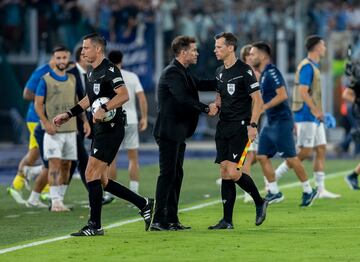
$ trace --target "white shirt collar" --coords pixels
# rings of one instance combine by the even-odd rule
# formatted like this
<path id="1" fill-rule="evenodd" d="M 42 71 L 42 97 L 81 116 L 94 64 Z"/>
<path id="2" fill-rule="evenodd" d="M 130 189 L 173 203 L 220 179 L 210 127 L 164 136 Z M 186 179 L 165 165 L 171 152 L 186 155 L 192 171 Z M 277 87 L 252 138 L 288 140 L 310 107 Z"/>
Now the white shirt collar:
<path id="1" fill-rule="evenodd" d="M 86 71 L 81 67 L 79 63 L 76 63 L 76 66 L 80 73 L 81 74 L 86 74 Z"/>

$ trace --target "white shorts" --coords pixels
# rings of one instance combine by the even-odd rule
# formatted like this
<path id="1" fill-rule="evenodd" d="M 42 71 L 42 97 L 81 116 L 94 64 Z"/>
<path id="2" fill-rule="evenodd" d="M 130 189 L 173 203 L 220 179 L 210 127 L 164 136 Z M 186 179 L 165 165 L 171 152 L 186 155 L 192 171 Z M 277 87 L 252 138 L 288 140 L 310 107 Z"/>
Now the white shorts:
<path id="1" fill-rule="evenodd" d="M 120 149 L 127 149 L 125 150 L 132 149 L 138 149 L 139 147 L 139 141 L 138 124 L 128 124 L 125 128 L 125 135 L 120 147 Z"/>
<path id="2" fill-rule="evenodd" d="M 249 151 L 253 151 L 257 152 L 258 150 L 258 144 L 259 138 L 258 140 L 259 135 L 259 133 L 251 144 L 248 150 Z"/>
<path id="3" fill-rule="evenodd" d="M 44 158 L 47 159 L 56 158 L 64 160 L 77 160 L 77 149 L 76 132 L 68 132 L 64 133 L 57 133 L 53 135 L 49 135 L 48 133 L 45 133 L 44 138 Z"/>
<path id="4" fill-rule="evenodd" d="M 326 137 L 324 125 L 323 123 L 317 124 L 319 123 L 309 122 L 297 122 L 296 124 L 297 142 L 297 146 L 300 147 L 304 147 L 313 148 L 320 145 L 325 145 L 326 143 Z"/>

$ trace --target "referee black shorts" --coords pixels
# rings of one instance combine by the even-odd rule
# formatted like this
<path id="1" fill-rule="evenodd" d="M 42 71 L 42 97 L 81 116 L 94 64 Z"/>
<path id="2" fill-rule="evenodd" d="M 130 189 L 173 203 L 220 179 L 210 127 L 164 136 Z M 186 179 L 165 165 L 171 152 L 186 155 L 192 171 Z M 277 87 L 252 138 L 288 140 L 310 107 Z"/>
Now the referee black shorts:
<path id="1" fill-rule="evenodd" d="M 116 122 L 115 123 L 111 122 L 99 123 L 94 124 L 93 129 L 93 138 L 91 148 L 91 156 L 97 159 L 107 163 L 110 165 L 116 156 L 116 155 L 123 140 L 124 136 L 124 127 L 122 123 Z"/>
<path id="2" fill-rule="evenodd" d="M 248 141 L 247 123 L 245 121 L 235 122 L 229 122 L 219 121 L 217 125 L 216 133 L 215 138 L 217 154 L 216 158 L 215 163 L 220 163 L 226 160 L 233 162 L 238 163 Z"/>

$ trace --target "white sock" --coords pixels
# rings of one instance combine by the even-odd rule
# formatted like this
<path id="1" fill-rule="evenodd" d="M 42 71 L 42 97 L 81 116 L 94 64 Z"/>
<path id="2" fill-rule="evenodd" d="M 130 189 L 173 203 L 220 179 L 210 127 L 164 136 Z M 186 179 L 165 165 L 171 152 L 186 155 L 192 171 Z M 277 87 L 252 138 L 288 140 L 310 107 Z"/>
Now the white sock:
<path id="1" fill-rule="evenodd" d="M 281 177 L 289 171 L 289 167 L 287 165 L 285 160 L 284 162 L 283 162 L 279 165 L 275 171 L 276 180 L 278 181 Z"/>
<path id="2" fill-rule="evenodd" d="M 38 202 L 40 198 L 40 193 L 33 191 L 32 191 L 27 201 L 30 202 Z"/>
<path id="3" fill-rule="evenodd" d="M 42 165 L 30 166 L 25 165 L 23 169 L 24 173 L 26 176 L 28 180 L 33 180 L 40 174 L 42 169 Z"/>
<path id="4" fill-rule="evenodd" d="M 55 201 L 61 201 L 61 199 L 59 193 L 59 186 L 50 186 L 50 191 L 49 189 L 50 195 L 50 197 L 53 204 L 54 202 Z"/>
<path id="5" fill-rule="evenodd" d="M 276 181 L 274 182 L 269 182 L 269 189 L 270 193 L 275 194 L 279 193 L 279 189 Z"/>
<path id="6" fill-rule="evenodd" d="M 59 192 L 60 200 L 63 201 L 64 199 L 64 198 L 68 185 L 62 184 L 64 185 L 60 185 L 59 188 Z"/>
<path id="7" fill-rule="evenodd" d="M 136 193 L 138 193 L 139 186 L 139 182 L 137 181 L 131 180 L 129 184 L 129 186 L 130 190 Z"/>
<path id="8" fill-rule="evenodd" d="M 303 190 L 303 192 L 308 193 L 312 193 L 312 188 L 310 184 L 310 181 L 308 180 L 304 182 L 302 182 Z"/>
<path id="9" fill-rule="evenodd" d="M 315 182 L 319 192 L 320 191 L 321 191 L 325 189 L 325 173 L 321 171 L 316 171 L 318 172 L 314 172 Z"/>

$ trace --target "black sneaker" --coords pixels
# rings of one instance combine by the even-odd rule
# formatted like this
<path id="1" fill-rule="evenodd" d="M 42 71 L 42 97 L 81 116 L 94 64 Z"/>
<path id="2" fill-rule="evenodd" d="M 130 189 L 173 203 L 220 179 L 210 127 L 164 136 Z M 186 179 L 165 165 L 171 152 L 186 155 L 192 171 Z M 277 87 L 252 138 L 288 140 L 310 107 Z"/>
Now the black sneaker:
<path id="1" fill-rule="evenodd" d="M 149 231 L 168 231 L 177 230 L 173 228 L 169 228 L 169 225 L 165 225 L 160 223 L 151 223 L 150 228 L 149 226 Z"/>
<path id="2" fill-rule="evenodd" d="M 255 225 L 257 226 L 261 225 L 264 221 L 266 217 L 266 213 L 269 202 L 270 201 L 264 200 L 263 204 L 259 206 L 256 206 L 256 216 Z"/>
<path id="3" fill-rule="evenodd" d="M 317 189 L 315 188 L 314 187 L 311 193 L 307 193 L 303 192 L 302 197 L 302 203 L 300 205 L 301 207 L 305 207 L 310 206 L 312 205 L 318 193 Z"/>
<path id="4" fill-rule="evenodd" d="M 352 190 L 359 190 L 358 176 L 356 175 L 351 174 L 351 175 L 346 176 L 344 177 L 345 181 Z"/>
<path id="5" fill-rule="evenodd" d="M 175 223 L 169 223 L 169 229 L 172 230 L 188 230 L 192 228 L 189 226 L 185 226 L 179 222 Z"/>
<path id="6" fill-rule="evenodd" d="M 104 230 L 102 228 L 98 229 L 93 228 L 90 222 L 89 224 L 85 226 L 80 230 L 77 232 L 71 234 L 71 236 L 100 236 L 104 235 Z"/>
<path id="7" fill-rule="evenodd" d="M 220 229 L 234 229 L 234 227 L 232 223 L 229 223 L 222 219 L 221 219 L 218 223 L 212 226 L 210 226 L 207 228 L 211 230 Z"/>
<path id="8" fill-rule="evenodd" d="M 145 207 L 138 213 L 143 217 L 145 224 L 145 230 L 146 232 L 149 228 L 151 222 L 154 205 L 154 199 L 150 198 L 146 198 L 147 203 L 146 203 Z"/>

